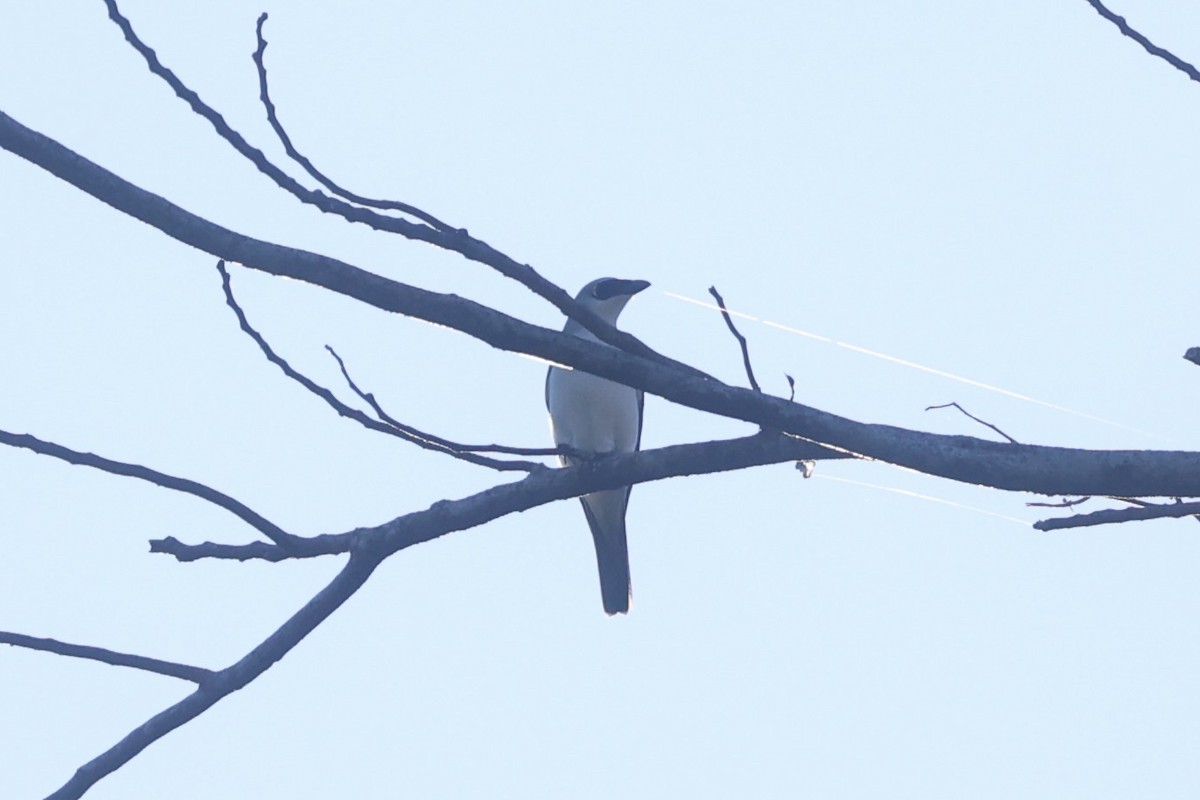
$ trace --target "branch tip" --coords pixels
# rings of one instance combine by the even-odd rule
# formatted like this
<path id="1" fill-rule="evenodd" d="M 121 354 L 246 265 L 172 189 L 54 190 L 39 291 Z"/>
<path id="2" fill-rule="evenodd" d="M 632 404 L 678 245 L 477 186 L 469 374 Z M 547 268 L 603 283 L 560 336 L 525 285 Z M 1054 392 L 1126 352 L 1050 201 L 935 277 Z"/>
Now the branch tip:
<path id="1" fill-rule="evenodd" d="M 735 325 L 722 297 L 715 286 L 710 286 L 708 290 L 717 302 L 723 318 L 728 328 L 739 344 L 748 381 L 752 389 L 757 393 L 763 393 L 754 375 L 748 349 L 748 342 Z"/>

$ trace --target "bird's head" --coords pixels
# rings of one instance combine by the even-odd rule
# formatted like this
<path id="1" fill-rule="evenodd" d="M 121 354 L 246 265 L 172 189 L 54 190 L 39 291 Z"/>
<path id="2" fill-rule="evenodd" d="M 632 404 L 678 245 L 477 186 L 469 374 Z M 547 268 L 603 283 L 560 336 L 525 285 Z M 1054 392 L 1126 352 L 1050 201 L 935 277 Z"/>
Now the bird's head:
<path id="1" fill-rule="evenodd" d="M 618 316 L 632 296 L 647 288 L 651 284 L 644 280 L 629 280 L 606 277 L 592 281 L 582 288 L 575 299 L 609 324 L 615 325 Z M 569 319 L 567 329 L 571 330 L 577 323 Z"/>

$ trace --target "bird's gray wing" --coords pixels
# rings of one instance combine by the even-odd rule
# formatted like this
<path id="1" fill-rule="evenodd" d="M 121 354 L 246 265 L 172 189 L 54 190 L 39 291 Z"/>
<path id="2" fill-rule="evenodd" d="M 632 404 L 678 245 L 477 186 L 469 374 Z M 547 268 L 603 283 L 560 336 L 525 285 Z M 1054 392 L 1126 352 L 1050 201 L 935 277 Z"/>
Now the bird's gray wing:
<path id="1" fill-rule="evenodd" d="M 643 428 L 644 410 L 644 392 L 638 389 L 637 394 L 638 414 L 637 435 L 633 452 L 639 452 L 640 448 Z M 625 489 L 625 509 L 627 509 L 632 486 L 627 486 Z"/>
<path id="2" fill-rule="evenodd" d="M 637 432 L 637 436 L 634 449 L 634 452 L 640 451 L 640 446 L 643 427 L 644 409 L 644 392 L 641 390 L 637 390 L 638 417 Z"/>

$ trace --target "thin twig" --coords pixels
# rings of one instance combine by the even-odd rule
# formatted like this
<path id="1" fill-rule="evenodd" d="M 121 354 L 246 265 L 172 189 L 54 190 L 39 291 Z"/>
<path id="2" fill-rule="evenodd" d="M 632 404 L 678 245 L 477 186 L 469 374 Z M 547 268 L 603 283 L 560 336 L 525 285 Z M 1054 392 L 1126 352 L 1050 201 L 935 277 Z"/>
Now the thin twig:
<path id="1" fill-rule="evenodd" d="M 293 368 L 287 360 L 277 354 L 250 323 L 232 292 L 230 275 L 223 260 L 219 260 L 217 266 L 222 278 L 222 285 L 227 305 L 233 310 L 241 328 L 257 345 L 269 361 L 279 367 L 284 374 L 324 401 L 340 415 L 357 422 L 369 429 L 395 436 L 415 444 L 425 449 L 445 454 L 478 465 L 501 471 L 530 471 L 543 468 L 541 464 L 524 461 L 507 461 L 455 450 L 447 440 L 425 434 L 412 427 L 373 419 L 361 411 L 345 404 L 330 391 Z"/>
<path id="2" fill-rule="evenodd" d="M 1136 498 L 1116 496 L 1110 496 L 1109 499 L 1141 507 L 1148 507 L 1161 505 L 1162 504 L 1153 503 Z M 1177 503 L 1182 502 L 1178 497 L 1175 501 Z"/>
<path id="3" fill-rule="evenodd" d="M 1176 518 L 1200 514 L 1200 502 L 1191 502 L 1166 505 L 1156 505 L 1123 509 L 1109 509 L 1063 518 L 1043 520 L 1035 523 L 1033 527 L 1043 531 L 1154 519 L 1165 518 Z"/>
<path id="4" fill-rule="evenodd" d="M 0 631 L 0 644 L 4 644 L 96 661 L 111 665 L 128 667 L 202 684 L 217 673 L 208 669 L 138 655 L 122 653 L 97 647 L 65 643 L 54 639 L 34 637 L 22 634 Z"/>
<path id="5" fill-rule="evenodd" d="M 973 420 L 991 429 L 1006 439 L 1013 444 L 1019 444 L 1019 442 L 996 426 L 977 417 L 968 412 L 956 402 L 952 402 L 944 404 L 925 407 L 925 411 L 941 409 L 952 407 L 956 408 L 962 413 Z"/>
<path id="6" fill-rule="evenodd" d="M 111 748 L 79 768 L 71 779 L 49 796 L 49 800 L 76 800 L 104 777 L 127 763 L 153 742 L 190 721 L 233 692 L 246 686 L 284 656 L 340 606 L 365 583 L 382 559 L 379 553 L 355 552 L 335 578 L 270 636 L 234 664 L 213 674 L 194 692 L 137 727 Z"/>
<path id="7" fill-rule="evenodd" d="M 0 430 L 0 443 L 23 448 L 73 464 L 91 467 L 112 474 L 140 479 L 162 487 L 192 495 L 225 509 L 239 518 L 277 544 L 286 549 L 299 539 L 263 517 L 242 503 L 219 491 L 198 482 L 170 475 L 139 465 L 116 461 L 93 454 L 78 451 L 26 434 L 18 434 Z"/>
<path id="8" fill-rule="evenodd" d="M 120 28 L 126 41 L 144 58 L 151 72 L 166 82 L 179 98 L 186 102 L 194 112 L 208 121 L 220 137 L 281 188 L 303 201 L 330 212 L 341 212 L 344 217 L 354 211 L 355 207 L 302 185 L 271 162 L 262 151 L 249 144 L 244 137 L 229 125 L 221 114 L 203 101 L 196 92 L 183 83 L 174 72 L 160 61 L 156 52 L 136 35 L 129 20 L 122 15 L 115 0 L 105 0 L 110 19 Z M 391 220 L 398 232 L 410 237 L 427 240 L 435 230 L 429 226 L 394 217 L 385 218 L 363 209 L 358 209 L 362 214 Z"/>
<path id="9" fill-rule="evenodd" d="M 750 359 L 747 340 L 737 329 L 721 295 L 714 286 L 710 286 L 708 291 L 717 302 L 727 327 L 737 340 L 740 347 L 745 369 L 751 388 L 756 392 L 761 393 L 761 389 L 755 378 Z"/>
<path id="10" fill-rule="evenodd" d="M 419 208 L 399 201 L 372 199 L 357 194 L 340 186 L 324 174 L 305 156 L 298 151 L 277 116 L 275 106 L 270 97 L 267 73 L 264 61 L 264 54 L 267 44 L 262 31 L 269 14 L 263 12 L 257 21 L 256 32 L 258 45 L 252 56 L 257 68 L 260 88 L 260 98 L 265 108 L 268 120 L 290 158 L 297 163 L 312 177 L 332 192 L 350 201 L 363 205 L 386 210 L 396 210 L 414 217 L 441 231 L 453 231 L 452 227 Z"/>
<path id="11" fill-rule="evenodd" d="M 559 448 L 531 448 L 508 446 L 495 444 L 485 445 L 468 445 L 455 442 L 420 430 L 399 421 L 386 412 L 379 403 L 373 393 L 365 391 L 359 387 L 350 375 L 344 361 L 332 347 L 326 344 L 325 349 L 332 355 L 350 389 L 372 408 L 382 421 L 413 436 L 458 453 L 473 452 L 495 452 L 511 455 L 534 456 L 556 456 L 561 454 Z M 530 470 L 542 466 L 531 462 L 501 462 L 527 465 Z"/>
<path id="12" fill-rule="evenodd" d="M 1045 502 L 1027 502 L 1025 507 L 1061 508 L 1070 508 L 1083 503 L 1092 499 L 1091 496 L 1084 496 L 1073 500 L 1068 499 L 1064 499 L 1060 502 L 1055 503 Z"/>
<path id="13" fill-rule="evenodd" d="M 1152 55 L 1162 59 L 1187 75 L 1191 80 L 1200 82 L 1200 72 L 1194 66 L 1175 55 L 1167 49 L 1157 46 L 1141 33 L 1129 26 L 1124 17 L 1118 15 L 1107 8 L 1098 0 L 1086 0 L 1102 16 L 1116 25 L 1122 34 L 1136 42 Z"/>

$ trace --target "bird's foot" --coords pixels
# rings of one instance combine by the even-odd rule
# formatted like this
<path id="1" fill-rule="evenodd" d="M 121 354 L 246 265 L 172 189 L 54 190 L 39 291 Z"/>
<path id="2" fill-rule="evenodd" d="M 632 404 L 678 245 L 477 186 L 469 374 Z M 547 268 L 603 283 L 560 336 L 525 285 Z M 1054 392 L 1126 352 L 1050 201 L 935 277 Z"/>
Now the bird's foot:
<path id="1" fill-rule="evenodd" d="M 598 452 L 581 450 L 565 444 L 559 444 L 558 449 L 559 453 L 574 463 L 582 465 L 594 465 L 619 454 L 614 451 Z"/>

